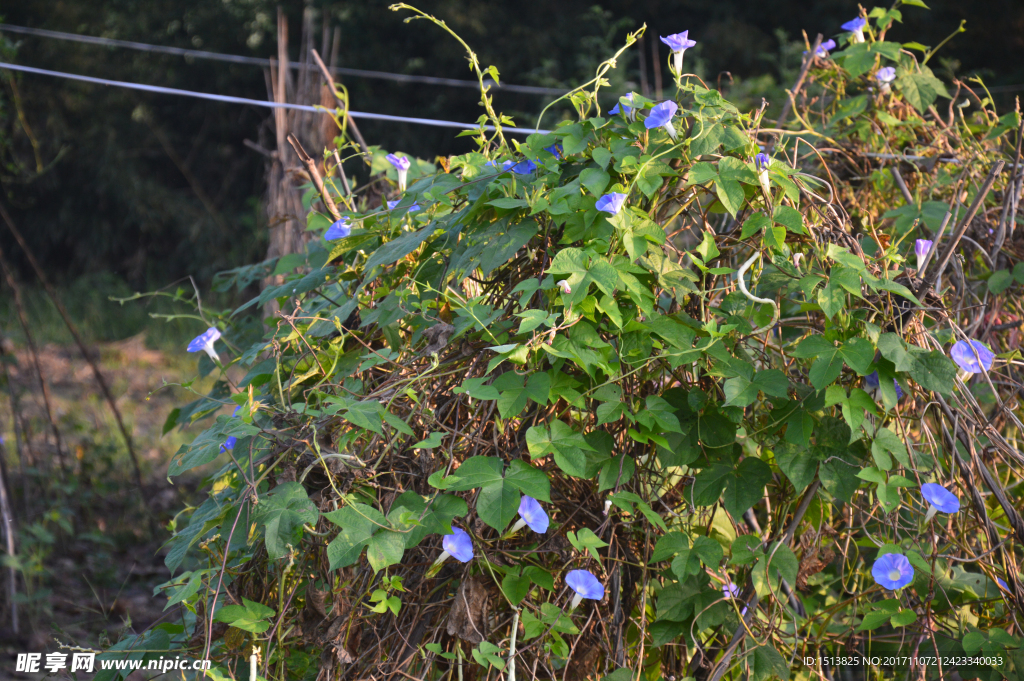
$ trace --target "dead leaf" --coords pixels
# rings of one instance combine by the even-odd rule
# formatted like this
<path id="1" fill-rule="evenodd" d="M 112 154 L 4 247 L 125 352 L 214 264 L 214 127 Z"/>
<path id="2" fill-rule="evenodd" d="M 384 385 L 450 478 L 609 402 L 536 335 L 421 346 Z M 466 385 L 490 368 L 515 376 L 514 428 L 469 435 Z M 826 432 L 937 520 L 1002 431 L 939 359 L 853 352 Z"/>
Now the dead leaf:
<path id="1" fill-rule="evenodd" d="M 483 579 L 478 576 L 472 576 L 465 579 L 460 586 L 448 617 L 447 631 L 449 635 L 456 636 L 475 645 L 487 638 L 485 632 L 489 594 Z"/>
<path id="2" fill-rule="evenodd" d="M 441 322 L 424 331 L 424 335 L 430 343 L 423 349 L 422 354 L 428 356 L 443 349 L 447 345 L 448 340 L 455 331 L 455 327 L 449 324 Z"/>

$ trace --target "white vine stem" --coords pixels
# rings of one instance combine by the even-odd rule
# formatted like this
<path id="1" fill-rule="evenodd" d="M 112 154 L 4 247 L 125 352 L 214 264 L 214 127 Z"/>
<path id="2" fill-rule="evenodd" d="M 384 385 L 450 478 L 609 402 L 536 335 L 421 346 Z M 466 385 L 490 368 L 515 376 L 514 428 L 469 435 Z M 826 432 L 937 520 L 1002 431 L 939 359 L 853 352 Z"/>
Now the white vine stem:
<path id="1" fill-rule="evenodd" d="M 755 303 L 772 305 L 773 311 L 773 315 L 771 320 L 766 326 L 754 330 L 748 335 L 755 335 L 771 329 L 775 324 L 779 316 L 779 308 L 775 301 L 769 299 L 756 297 L 749 292 L 744 281 L 744 276 L 747 270 L 760 255 L 760 251 L 756 251 L 751 257 L 742 264 L 737 273 L 739 287 L 744 296 Z"/>

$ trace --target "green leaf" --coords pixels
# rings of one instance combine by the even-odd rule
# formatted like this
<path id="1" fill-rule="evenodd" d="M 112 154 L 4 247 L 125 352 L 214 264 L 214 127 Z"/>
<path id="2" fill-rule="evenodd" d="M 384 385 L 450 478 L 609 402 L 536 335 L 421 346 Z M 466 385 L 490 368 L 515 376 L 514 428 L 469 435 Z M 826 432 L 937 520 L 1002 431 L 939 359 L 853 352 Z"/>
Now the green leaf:
<path id="1" fill-rule="evenodd" d="M 503 209 L 512 209 L 529 207 L 529 203 L 523 199 L 511 198 L 503 197 L 505 198 L 500 198 L 489 201 L 487 205 L 491 205 Z"/>
<path id="2" fill-rule="evenodd" d="M 600 197 L 604 191 L 611 179 L 610 175 L 606 171 L 599 168 L 587 168 L 580 173 L 580 184 L 585 187 L 595 196 Z"/>
<path id="3" fill-rule="evenodd" d="M 720 250 L 716 247 L 713 235 L 709 232 L 705 230 L 702 242 L 698 246 L 693 249 L 702 259 L 705 264 L 712 260 L 720 255 Z"/>
<path id="4" fill-rule="evenodd" d="M 882 611 L 874 611 L 866 614 L 863 618 L 861 624 L 857 627 L 857 631 L 866 631 L 876 629 L 889 621 L 891 617 L 889 613 Z"/>
<path id="5" fill-rule="evenodd" d="M 895 83 L 896 88 L 900 91 L 905 99 L 920 113 L 924 113 L 931 104 L 940 96 L 951 98 L 943 82 L 934 76 L 930 69 L 926 66 L 920 66 L 920 74 L 912 71 L 905 72 L 898 76 Z"/>
<path id="6" fill-rule="evenodd" d="M 1013 283 L 1014 279 L 1009 270 L 998 270 L 991 275 L 986 283 L 989 291 L 994 294 L 998 294 L 1003 292 Z"/>
<path id="7" fill-rule="evenodd" d="M 734 518 L 738 518 L 764 496 L 764 487 L 771 479 L 772 475 L 771 468 L 761 460 L 753 457 L 747 457 L 736 467 L 734 479 L 730 480 L 724 495 L 724 504 L 727 510 Z"/>
<path id="8" fill-rule="evenodd" d="M 906 447 L 902 439 L 894 432 L 887 428 L 881 428 L 876 434 L 871 446 L 872 454 L 876 462 L 884 455 L 887 459 L 889 453 L 895 457 L 900 464 L 907 468 L 911 468 L 911 464 Z"/>
<path id="9" fill-rule="evenodd" d="M 396 532 L 385 530 L 375 533 L 369 540 L 367 548 L 367 558 L 375 573 L 394 564 L 401 563 L 405 548 L 405 540 L 403 534 Z"/>
<path id="10" fill-rule="evenodd" d="M 917 620 L 917 615 L 914 610 L 907 608 L 908 609 L 903 609 L 897 614 L 892 616 L 890 620 L 893 627 L 902 627 L 910 625 Z"/>
<path id="11" fill-rule="evenodd" d="M 600 561 L 601 559 L 596 549 L 607 547 L 609 544 L 600 539 L 593 531 L 588 528 L 583 528 L 575 533 L 571 531 L 566 535 L 570 542 L 576 549 L 582 553 L 588 552 L 595 560 Z"/>
<path id="12" fill-rule="evenodd" d="M 586 478 L 586 457 L 583 450 L 594 451 L 582 436 L 562 421 L 556 420 L 551 423 L 550 429 L 546 426 L 534 426 L 529 429 L 526 436 L 529 453 L 533 459 L 549 454 L 553 454 L 556 464 L 566 473 L 577 478 Z"/>
<path id="13" fill-rule="evenodd" d="M 509 573 L 504 576 L 501 585 L 502 590 L 505 595 L 513 605 L 518 605 L 529 593 L 531 581 L 529 577 Z"/>
<path id="14" fill-rule="evenodd" d="M 775 208 L 772 221 L 785 227 L 787 231 L 798 234 L 807 234 L 802 214 L 792 206 L 781 205 Z"/>
<path id="15" fill-rule="evenodd" d="M 261 497 L 261 501 L 258 507 L 257 520 L 264 528 L 265 542 L 270 559 L 276 560 L 287 555 L 289 543 L 297 549 L 299 545 L 299 537 L 301 528 L 304 523 L 315 525 L 319 517 L 317 506 L 311 501 L 302 485 L 297 482 L 288 482 L 278 486 L 265 497 Z"/>
<path id="16" fill-rule="evenodd" d="M 768 217 L 761 213 L 755 213 L 743 223 L 740 239 L 745 239 L 758 233 L 767 227 L 771 227 L 771 221 Z"/>
<path id="17" fill-rule="evenodd" d="M 214 619 L 228 624 L 238 629 L 259 635 L 270 628 L 270 623 L 266 620 L 275 615 L 275 610 L 266 606 L 243 597 L 243 605 L 228 605 L 219 609 Z"/>
<path id="18" fill-rule="evenodd" d="M 785 681 L 790 678 L 790 670 L 785 658 L 771 645 L 764 645 L 754 648 L 751 675 L 753 681 L 764 681 L 773 677 Z"/>
<path id="19" fill-rule="evenodd" d="M 324 514 L 325 518 L 341 528 L 339 534 L 328 544 L 327 553 L 330 570 L 349 566 L 357 562 L 362 551 L 376 531 L 387 526 L 387 520 L 381 512 L 370 506 L 353 502 L 335 511 Z"/>
<path id="20" fill-rule="evenodd" d="M 427 438 L 413 445 L 411 449 L 432 449 L 441 446 L 444 435 L 442 432 L 432 432 Z"/>
<path id="21" fill-rule="evenodd" d="M 822 310 L 830 320 L 837 314 L 843 310 L 846 304 L 846 291 L 839 282 L 830 279 L 826 286 L 818 291 L 817 301 Z"/>
<path id="22" fill-rule="evenodd" d="M 776 461 L 783 472 L 791 482 L 797 492 L 802 491 L 812 482 L 817 471 L 819 461 L 809 450 L 804 447 L 788 443 L 781 443 L 775 450 Z"/>
<path id="23" fill-rule="evenodd" d="M 550 377 L 545 373 L 539 372 L 528 375 L 524 386 L 523 377 L 513 371 L 509 371 L 496 378 L 493 385 L 500 393 L 497 403 L 498 409 L 502 418 L 509 418 L 517 415 L 526 407 L 528 398 L 542 405 L 547 404 L 550 385 Z"/>
<path id="24" fill-rule="evenodd" d="M 545 472 L 519 459 L 514 459 L 509 465 L 505 473 L 505 481 L 516 488 L 524 494 L 538 500 L 550 503 L 550 480 Z"/>
<path id="25" fill-rule="evenodd" d="M 502 533 L 516 515 L 520 502 L 520 493 L 516 486 L 501 480 L 494 483 L 486 485 L 481 488 L 477 498 L 476 507 L 477 515 L 487 524 Z"/>
<path id="26" fill-rule="evenodd" d="M 952 361 L 942 351 L 935 350 L 925 353 L 915 353 L 914 363 L 910 370 L 911 377 L 925 389 L 948 395 L 953 391 L 956 374 L 956 368 Z"/>

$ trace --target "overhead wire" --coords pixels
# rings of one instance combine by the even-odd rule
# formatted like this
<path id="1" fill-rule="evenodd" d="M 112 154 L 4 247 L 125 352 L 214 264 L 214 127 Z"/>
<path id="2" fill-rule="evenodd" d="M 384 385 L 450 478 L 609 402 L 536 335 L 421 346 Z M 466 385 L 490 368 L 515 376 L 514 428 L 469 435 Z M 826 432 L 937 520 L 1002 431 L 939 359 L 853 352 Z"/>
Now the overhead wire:
<path id="1" fill-rule="evenodd" d="M 271 59 L 149 44 L 144 43 L 3 24 L 0 24 L 0 31 L 96 45 L 109 46 L 148 52 L 264 67 L 270 66 Z M 479 88 L 479 82 L 471 80 L 455 79 L 339 67 L 330 68 L 334 74 L 357 77 L 388 80 L 405 83 L 416 83 L 454 87 Z M 489 80 L 484 83 L 500 91 L 516 92 L 529 94 L 560 95 L 564 94 L 564 90 L 556 88 L 510 84 L 503 84 Z M 303 68 L 303 64 L 291 63 L 292 68 Z M 304 65 L 308 70 L 316 70 L 315 65 Z"/>
<path id="2" fill-rule="evenodd" d="M 0 62 L 0 69 L 5 69 L 102 85 L 155 93 L 188 97 L 269 108 L 280 108 L 319 113 L 329 113 L 334 110 L 324 107 L 252 99 L 130 82 L 113 80 L 50 70 L 16 64 Z M 390 115 L 377 113 L 348 110 L 347 114 L 356 119 L 375 120 L 468 130 L 479 129 L 478 125 L 445 120 Z M 530 134 L 536 133 L 545 134 L 551 130 L 523 129 L 503 126 L 502 130 L 509 133 Z M 494 126 L 485 124 L 484 129 L 494 131 Z"/>

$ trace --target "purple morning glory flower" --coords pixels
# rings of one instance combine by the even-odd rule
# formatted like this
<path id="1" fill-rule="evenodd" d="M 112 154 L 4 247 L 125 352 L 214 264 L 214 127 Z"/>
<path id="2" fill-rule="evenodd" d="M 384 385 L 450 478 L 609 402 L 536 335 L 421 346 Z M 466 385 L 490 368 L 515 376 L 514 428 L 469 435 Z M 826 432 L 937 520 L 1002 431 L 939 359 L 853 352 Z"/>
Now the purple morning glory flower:
<path id="1" fill-rule="evenodd" d="M 386 158 L 396 170 L 398 174 L 399 191 L 404 192 L 406 188 L 407 175 L 408 171 L 411 166 L 411 161 L 406 157 L 400 157 L 394 154 L 388 154 Z"/>
<path id="2" fill-rule="evenodd" d="M 511 169 L 515 165 L 515 161 L 508 160 L 501 163 L 500 168 L 500 172 L 505 172 Z M 498 162 L 492 160 L 487 162 L 484 166 L 499 168 Z"/>
<path id="3" fill-rule="evenodd" d="M 872 575 L 877 583 L 887 589 L 892 590 L 900 589 L 906 586 L 914 579 L 914 569 L 905 555 L 897 553 L 889 553 L 878 558 L 872 568 Z"/>
<path id="4" fill-rule="evenodd" d="M 566 583 L 575 593 L 570 610 L 574 609 L 582 599 L 601 600 L 604 596 L 605 589 L 599 580 L 590 572 L 586 570 L 579 569 L 570 571 L 565 578 Z"/>
<path id="5" fill-rule="evenodd" d="M 242 408 L 242 405 L 237 405 L 239 406 L 236 406 L 232 413 L 232 418 L 234 418 L 238 417 L 239 413 Z"/>
<path id="6" fill-rule="evenodd" d="M 351 232 L 351 227 L 347 217 L 343 217 L 331 225 L 324 235 L 325 240 L 330 241 L 341 239 L 349 236 Z"/>
<path id="7" fill-rule="evenodd" d="M 466 563 L 472 559 L 474 554 L 472 541 L 468 534 L 463 530 L 459 528 L 453 528 L 452 534 L 443 536 L 442 545 L 446 553 L 461 562 Z"/>
<path id="8" fill-rule="evenodd" d="M 688 30 L 681 33 L 660 37 L 661 41 L 670 47 L 673 53 L 673 63 L 676 74 L 681 74 L 682 68 L 683 55 L 686 49 L 692 48 L 696 45 L 695 41 L 688 39 Z"/>
<path id="9" fill-rule="evenodd" d="M 722 591 L 726 598 L 738 598 L 740 594 L 740 588 L 736 585 L 730 581 L 723 586 Z"/>
<path id="10" fill-rule="evenodd" d="M 549 519 L 546 513 L 537 500 L 531 497 L 523 495 L 518 511 L 521 518 L 519 522 L 529 526 L 535 532 L 541 534 L 545 534 L 549 526 Z M 522 526 L 518 522 L 514 530 Z"/>
<path id="11" fill-rule="evenodd" d="M 210 327 L 207 331 L 201 334 L 191 341 L 187 347 L 188 352 L 193 353 L 201 351 L 205 351 L 214 361 L 219 361 L 219 357 L 214 348 L 215 341 L 221 338 L 221 333 L 216 327 Z"/>
<path id="12" fill-rule="evenodd" d="M 563 148 L 561 144 L 556 143 L 556 144 L 544 148 L 544 150 L 550 153 L 558 159 L 563 158 Z"/>
<path id="13" fill-rule="evenodd" d="M 917 266 L 920 271 L 924 263 L 924 259 L 929 252 L 933 244 L 933 240 L 921 239 L 917 239 L 915 242 L 915 247 L 914 251 L 917 259 Z"/>
<path id="14" fill-rule="evenodd" d="M 858 17 L 841 25 L 841 28 L 852 33 L 851 42 L 860 43 L 865 41 L 863 30 L 867 24 L 866 20 L 860 17 Z"/>
<path id="15" fill-rule="evenodd" d="M 220 452 L 224 453 L 229 450 L 233 450 L 237 442 L 237 438 L 234 436 L 229 436 L 225 441 L 220 447 Z"/>
<path id="16" fill-rule="evenodd" d="M 631 106 L 624 104 L 617 102 L 613 108 L 609 110 L 609 114 L 619 114 L 621 105 L 621 111 L 630 121 L 635 120 L 635 109 Z M 623 97 L 631 103 L 633 102 L 634 94 L 631 92 Z"/>
<path id="17" fill-rule="evenodd" d="M 922 496 L 930 505 L 934 509 L 940 512 L 951 514 L 959 512 L 960 506 L 960 502 L 957 496 L 952 493 L 942 486 L 936 483 L 926 483 L 921 486 L 921 492 Z"/>
<path id="18" fill-rule="evenodd" d="M 596 210 L 614 215 L 618 214 L 622 208 L 627 198 L 627 194 L 623 193 L 617 193 L 613 192 L 602 196 L 595 204 Z"/>
<path id="19" fill-rule="evenodd" d="M 896 74 L 895 68 L 890 66 L 880 68 L 876 75 L 876 79 L 881 83 L 888 84 L 895 80 Z"/>
<path id="20" fill-rule="evenodd" d="M 1004 590 L 1009 591 L 1009 588 L 1006 582 L 1000 578 L 997 577 L 996 580 L 997 582 Z"/>
<path id="21" fill-rule="evenodd" d="M 672 120 L 673 117 L 679 108 L 674 101 L 668 100 L 654 106 L 644 122 L 647 129 L 659 128 L 664 128 L 674 142 L 676 138 L 676 132 Z"/>
<path id="22" fill-rule="evenodd" d="M 966 341 L 962 340 L 954 344 L 950 351 L 950 356 L 959 367 L 969 373 L 980 373 L 991 369 L 995 356 L 993 352 L 979 340 Z"/>
<path id="23" fill-rule="evenodd" d="M 771 163 L 771 159 L 767 154 L 763 153 L 758 153 L 755 157 L 754 162 L 756 167 L 759 172 L 767 171 Z"/>
<path id="24" fill-rule="evenodd" d="M 828 56 L 829 52 L 836 48 L 836 43 L 834 39 L 830 39 L 823 42 L 818 48 L 816 55 L 820 57 L 824 57 Z"/>

